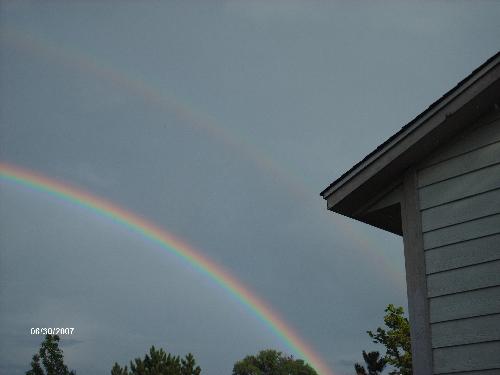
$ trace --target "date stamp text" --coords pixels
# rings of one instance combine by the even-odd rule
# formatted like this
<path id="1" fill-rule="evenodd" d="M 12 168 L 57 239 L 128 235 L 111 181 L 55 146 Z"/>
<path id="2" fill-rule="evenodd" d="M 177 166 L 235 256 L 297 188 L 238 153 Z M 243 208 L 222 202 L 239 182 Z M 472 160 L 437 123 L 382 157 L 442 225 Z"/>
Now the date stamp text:
<path id="1" fill-rule="evenodd" d="M 33 335 L 48 335 L 46 334 L 53 335 L 73 335 L 75 331 L 75 328 L 59 328 L 55 327 L 57 328 L 31 328 L 30 330 L 30 334 Z"/>

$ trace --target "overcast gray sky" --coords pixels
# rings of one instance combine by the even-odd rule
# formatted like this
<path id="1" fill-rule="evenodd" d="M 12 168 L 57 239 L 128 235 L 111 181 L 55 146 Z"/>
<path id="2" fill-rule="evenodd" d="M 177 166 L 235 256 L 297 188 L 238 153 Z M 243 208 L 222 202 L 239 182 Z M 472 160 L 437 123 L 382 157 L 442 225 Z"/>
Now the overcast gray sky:
<path id="1" fill-rule="evenodd" d="M 375 2 L 271 0 L 267 1 L 202 1 L 96 2 L 32 1 L 2 2 L 0 16 L 0 159 L 90 191 L 150 220 L 179 237 L 228 270 L 283 317 L 337 375 L 350 374 L 363 349 L 374 349 L 365 331 L 379 326 L 387 303 L 407 306 L 401 238 L 330 213 L 318 192 L 420 112 L 498 50 L 500 38 L 500 3 L 492 1 Z M 0 186 L 0 373 L 23 374 L 43 337 L 29 335 L 30 327 L 76 327 L 76 334 L 62 338 L 67 363 L 81 375 L 108 373 L 116 360 L 123 365 L 155 344 L 179 355 L 193 352 L 206 375 L 229 375 L 235 361 L 266 347 L 291 352 L 256 316 L 202 275 L 133 232 L 55 198 L 4 182 Z"/>

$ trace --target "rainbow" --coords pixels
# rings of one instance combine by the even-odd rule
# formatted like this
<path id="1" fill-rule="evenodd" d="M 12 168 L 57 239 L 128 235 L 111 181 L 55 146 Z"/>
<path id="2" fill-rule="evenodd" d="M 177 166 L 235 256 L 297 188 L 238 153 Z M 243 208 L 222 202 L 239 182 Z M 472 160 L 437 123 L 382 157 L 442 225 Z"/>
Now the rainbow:
<path id="1" fill-rule="evenodd" d="M 262 171 L 282 182 L 283 186 L 299 201 L 312 206 L 312 201 L 315 197 L 316 187 L 311 188 L 260 150 L 256 150 L 254 145 L 250 145 L 241 134 L 233 133 L 221 126 L 210 116 L 195 110 L 190 106 L 180 101 L 174 96 L 166 93 L 146 81 L 140 77 L 118 69 L 88 54 L 67 46 L 61 45 L 51 40 L 6 26 L 2 31 L 2 41 L 14 48 L 78 70 L 96 78 L 104 80 L 113 84 L 130 93 L 142 98 L 146 102 L 167 113 L 172 113 L 189 126 L 205 132 L 250 161 Z M 345 232 L 346 238 L 358 244 L 355 248 L 371 250 L 362 252 L 382 267 L 385 273 L 391 280 L 393 285 L 402 287 L 401 292 L 406 293 L 404 286 L 405 275 L 402 269 L 398 269 L 389 263 L 388 258 L 377 256 L 385 252 L 381 249 L 374 249 L 372 243 L 361 236 L 359 231 L 355 231 L 352 224 L 334 215 L 330 215 L 330 219 Z"/>
<path id="2" fill-rule="evenodd" d="M 315 353 L 281 317 L 226 270 L 183 241 L 151 222 L 106 200 L 81 189 L 9 163 L 0 162 L 0 180 L 27 187 L 32 190 L 39 191 L 87 209 L 120 225 L 139 234 L 155 243 L 165 250 L 190 264 L 198 271 L 208 276 L 211 280 L 245 306 L 261 321 L 282 341 L 300 357 L 310 364 L 321 375 L 333 375 L 333 373 L 319 355 Z"/>
<path id="3" fill-rule="evenodd" d="M 180 101 L 176 96 L 154 86 L 143 79 L 109 65 L 87 53 L 82 53 L 78 50 L 54 42 L 7 26 L 2 31 L 2 41 L 18 50 L 30 53 L 36 56 L 43 57 L 49 61 L 54 60 L 61 65 L 66 66 L 110 83 L 131 94 L 135 95 L 164 113 L 173 114 L 186 125 L 210 135 L 214 139 L 243 156 L 261 170 L 277 179 L 287 182 L 288 189 L 299 198 L 312 198 L 307 189 L 290 173 L 284 173 L 283 167 L 277 164 L 273 159 L 256 149 L 254 145 L 249 144 L 245 136 L 234 133 L 218 124 L 212 116 L 195 110 L 189 105 Z"/>

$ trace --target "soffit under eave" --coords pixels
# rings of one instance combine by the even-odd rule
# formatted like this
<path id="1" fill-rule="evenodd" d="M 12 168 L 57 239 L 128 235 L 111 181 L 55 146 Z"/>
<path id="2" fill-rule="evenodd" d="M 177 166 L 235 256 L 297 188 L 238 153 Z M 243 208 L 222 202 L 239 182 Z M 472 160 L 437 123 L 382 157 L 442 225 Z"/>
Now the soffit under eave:
<path id="1" fill-rule="evenodd" d="M 439 147 L 487 112 L 497 105 L 500 99 L 500 69 L 497 64 L 495 80 L 478 85 L 481 90 L 469 93 L 469 97 L 461 97 L 462 100 L 455 104 L 455 108 L 449 107 L 441 108 L 441 113 L 432 118 L 434 121 L 439 120 L 432 126 L 430 131 L 412 139 L 407 139 L 407 146 L 401 153 L 394 155 L 388 155 L 389 151 L 380 154 L 378 169 L 375 162 L 360 171 L 347 182 L 328 196 L 323 196 L 327 201 L 328 209 L 356 219 L 354 214 L 364 205 L 390 186 L 396 180 L 401 178 L 405 170 L 411 166 L 416 164 L 430 153 Z M 364 178 L 362 182 L 356 180 L 356 176 Z M 421 126 L 426 127 L 424 122 Z"/>

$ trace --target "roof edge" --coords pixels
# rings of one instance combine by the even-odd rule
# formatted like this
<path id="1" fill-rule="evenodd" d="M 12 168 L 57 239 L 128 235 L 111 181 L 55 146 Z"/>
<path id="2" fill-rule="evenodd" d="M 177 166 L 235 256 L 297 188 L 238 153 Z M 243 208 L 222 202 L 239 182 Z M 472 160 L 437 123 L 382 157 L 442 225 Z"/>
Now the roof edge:
<path id="1" fill-rule="evenodd" d="M 390 150 L 395 147 L 410 135 L 423 124 L 448 105 L 459 96 L 465 92 L 475 83 L 494 69 L 500 64 L 500 52 L 498 52 L 482 64 L 441 97 L 430 105 L 429 107 L 404 126 L 396 133 L 390 137 L 360 161 L 334 181 L 319 194 L 325 199 L 350 181 L 362 171 L 368 168 Z"/>

